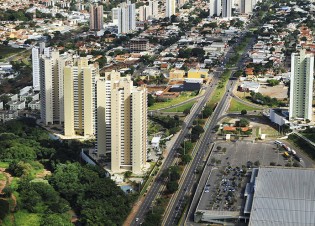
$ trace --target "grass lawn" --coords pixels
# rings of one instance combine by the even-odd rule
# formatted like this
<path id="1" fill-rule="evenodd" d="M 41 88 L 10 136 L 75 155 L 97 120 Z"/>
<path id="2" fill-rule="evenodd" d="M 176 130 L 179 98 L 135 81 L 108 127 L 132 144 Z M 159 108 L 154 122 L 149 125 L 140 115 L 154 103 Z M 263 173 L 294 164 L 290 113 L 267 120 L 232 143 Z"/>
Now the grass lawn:
<path id="1" fill-rule="evenodd" d="M 232 71 L 228 70 L 224 72 L 221 77 L 222 77 L 220 81 L 221 84 L 218 85 L 214 92 L 211 96 L 211 98 L 209 102 L 208 101 L 208 106 L 209 106 L 213 109 L 216 103 L 218 103 L 222 98 L 226 90 L 226 86 L 229 80 L 228 78 L 230 77 Z"/>
<path id="2" fill-rule="evenodd" d="M 311 133 L 301 133 L 303 136 L 307 138 L 313 142 L 315 142 L 315 134 Z"/>
<path id="3" fill-rule="evenodd" d="M 5 162 L 0 162 L 0 168 L 8 168 L 9 167 L 9 163 Z"/>
<path id="4" fill-rule="evenodd" d="M 164 110 L 164 112 L 182 112 L 187 109 L 191 109 L 195 102 L 196 101 L 192 101 L 187 103 L 186 104 L 176 107 Z"/>
<path id="5" fill-rule="evenodd" d="M 242 110 L 252 111 L 255 110 L 259 110 L 259 108 L 254 108 L 256 107 L 249 106 L 234 99 L 232 99 L 230 103 L 230 105 L 228 111 L 231 112 L 240 112 Z"/>
<path id="6" fill-rule="evenodd" d="M 14 214 L 15 220 L 15 225 L 24 226 L 31 226 L 29 225 L 35 226 L 39 226 L 41 218 L 39 214 L 29 213 L 25 211 L 19 211 Z"/>
<path id="7" fill-rule="evenodd" d="M 5 181 L 6 180 L 6 176 L 4 174 L 0 173 L 0 181 Z"/>
<path id="8" fill-rule="evenodd" d="M 149 110 L 157 110 L 163 108 L 170 107 L 170 106 L 178 104 L 188 100 L 196 96 L 194 92 L 187 92 L 182 94 L 176 98 L 168 100 L 169 101 L 161 102 L 157 102 L 153 104 L 153 105 L 149 107 Z"/>
<path id="9" fill-rule="evenodd" d="M 1 56 L 0 60 L 15 54 L 21 52 L 25 50 L 26 49 L 13 48 L 9 46 L 0 45 L 0 56 Z"/>

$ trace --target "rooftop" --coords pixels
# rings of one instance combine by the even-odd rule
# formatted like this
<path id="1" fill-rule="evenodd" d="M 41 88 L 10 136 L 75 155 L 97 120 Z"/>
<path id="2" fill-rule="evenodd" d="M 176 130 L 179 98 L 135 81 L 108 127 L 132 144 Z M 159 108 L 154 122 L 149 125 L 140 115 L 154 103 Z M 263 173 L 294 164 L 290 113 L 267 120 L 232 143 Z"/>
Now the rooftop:
<path id="1" fill-rule="evenodd" d="M 315 169 L 307 169 L 273 168 L 260 168 L 256 179 L 254 197 L 250 219 L 249 226 L 266 226 L 264 225 L 273 226 L 280 225 L 293 226 L 297 225 L 302 226 L 311 225 L 315 225 L 315 179 Z"/>

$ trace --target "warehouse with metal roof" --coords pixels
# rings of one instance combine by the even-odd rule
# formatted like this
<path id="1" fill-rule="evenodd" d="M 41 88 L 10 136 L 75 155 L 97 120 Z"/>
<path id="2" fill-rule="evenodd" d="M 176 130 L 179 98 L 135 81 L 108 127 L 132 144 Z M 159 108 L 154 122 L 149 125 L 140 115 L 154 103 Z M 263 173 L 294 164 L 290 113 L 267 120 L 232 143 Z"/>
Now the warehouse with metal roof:
<path id="1" fill-rule="evenodd" d="M 269 167 L 267 168 L 260 168 L 254 184 L 254 194 L 250 216 L 249 226 L 284 226 L 308 226 L 315 225 L 315 169 L 289 168 L 277 168 Z"/>

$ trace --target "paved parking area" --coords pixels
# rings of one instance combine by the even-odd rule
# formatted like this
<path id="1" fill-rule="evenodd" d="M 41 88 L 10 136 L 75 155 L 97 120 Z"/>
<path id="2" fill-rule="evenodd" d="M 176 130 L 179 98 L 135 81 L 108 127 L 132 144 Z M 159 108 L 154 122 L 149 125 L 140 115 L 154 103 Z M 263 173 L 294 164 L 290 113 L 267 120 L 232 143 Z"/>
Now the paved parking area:
<path id="1" fill-rule="evenodd" d="M 216 144 L 208 161 L 203 175 L 201 176 L 207 178 L 205 184 L 198 186 L 203 186 L 202 191 L 197 210 L 220 211 L 230 211 L 238 214 L 242 211 L 243 195 L 244 189 L 248 181 L 250 175 L 246 173 L 251 170 L 252 167 L 263 166 L 269 166 L 271 162 L 275 164 L 284 166 L 288 161 L 282 155 L 283 151 L 278 149 L 276 145 L 272 141 L 266 142 L 260 142 L 254 143 L 251 141 L 238 141 L 234 142 L 224 141 L 218 141 Z"/>
<path id="2" fill-rule="evenodd" d="M 280 164 L 284 166 L 286 162 L 282 155 L 282 152 L 277 150 L 277 146 L 272 142 L 264 143 L 260 142 L 254 143 L 251 141 L 237 141 L 235 142 L 218 142 L 211 157 L 217 160 L 221 160 L 221 165 L 230 165 L 233 167 L 239 166 L 240 167 L 243 165 L 247 166 L 247 162 L 249 161 L 253 163 L 259 160 L 260 166 L 269 166 L 271 162 L 277 163 L 276 165 Z"/>

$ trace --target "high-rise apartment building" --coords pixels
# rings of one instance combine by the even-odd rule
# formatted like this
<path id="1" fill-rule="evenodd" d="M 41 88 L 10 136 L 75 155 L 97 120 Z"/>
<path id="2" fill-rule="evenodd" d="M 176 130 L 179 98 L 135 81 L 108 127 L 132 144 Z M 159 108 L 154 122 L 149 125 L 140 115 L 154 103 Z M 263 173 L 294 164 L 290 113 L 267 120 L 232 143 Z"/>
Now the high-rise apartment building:
<path id="1" fill-rule="evenodd" d="M 67 54 L 59 56 L 59 50 L 52 49 L 48 56 L 44 54 L 40 58 L 40 91 L 41 113 L 41 120 L 45 125 L 57 123 L 63 123 L 64 119 L 64 115 L 63 92 L 63 69 L 66 63 L 69 59 L 69 56 Z"/>
<path id="2" fill-rule="evenodd" d="M 149 3 L 149 7 L 150 13 L 152 18 L 157 19 L 159 19 L 159 9 L 158 0 L 150 0 Z"/>
<path id="3" fill-rule="evenodd" d="M 165 13 L 165 17 L 171 18 L 170 17 L 173 15 L 175 15 L 176 9 L 176 0 L 166 0 Z"/>
<path id="4" fill-rule="evenodd" d="M 243 13 L 247 14 L 252 12 L 253 8 L 253 0 L 240 0 L 240 12 Z"/>
<path id="5" fill-rule="evenodd" d="M 100 78 L 97 82 L 97 145 L 98 155 L 102 156 L 111 153 L 111 172 L 118 172 L 122 169 L 127 169 L 132 170 L 133 173 L 141 173 L 142 170 L 146 162 L 147 142 L 147 91 L 145 87 L 133 87 L 133 83 L 130 76 L 124 77 L 120 77 L 120 73 L 114 71 L 105 74 L 105 78 Z"/>
<path id="6" fill-rule="evenodd" d="M 209 5 L 209 9 L 210 13 L 209 16 L 211 17 L 216 16 L 220 16 L 221 12 L 221 0 L 210 0 Z"/>
<path id="7" fill-rule="evenodd" d="M 314 56 L 310 54 L 306 54 L 305 50 L 302 50 L 298 53 L 292 53 L 291 58 L 291 68 L 290 89 L 290 93 L 289 116 L 289 120 L 298 119 L 305 119 L 312 120 L 312 102 L 313 92 L 314 60 Z"/>
<path id="8" fill-rule="evenodd" d="M 232 16 L 232 0 L 222 0 L 222 17 L 225 18 L 231 18 Z"/>
<path id="9" fill-rule="evenodd" d="M 103 29 L 103 6 L 101 5 L 91 4 L 90 7 L 90 30 L 95 31 L 99 31 Z"/>
<path id="10" fill-rule="evenodd" d="M 143 5 L 145 6 L 140 6 L 139 9 L 139 21 L 145 21 L 151 18 L 152 17 L 151 10 L 149 6 Z"/>
<path id="11" fill-rule="evenodd" d="M 39 62 L 40 58 L 39 52 L 40 54 L 40 49 L 38 47 L 34 47 L 33 49 L 32 47 L 32 71 L 33 83 L 33 87 L 34 91 L 39 91 L 40 89 L 40 66 Z"/>
<path id="12" fill-rule="evenodd" d="M 39 47 L 33 47 L 32 50 L 32 69 L 33 87 L 34 91 L 40 91 L 40 59 L 42 55 L 49 57 L 50 53 L 50 48 L 46 48 L 44 42 L 39 43 Z"/>
<path id="13" fill-rule="evenodd" d="M 80 58 L 75 60 L 71 64 L 64 67 L 64 136 L 73 136 L 78 135 L 91 136 L 91 137 L 95 135 L 96 127 L 96 80 L 98 77 L 98 66 L 92 64 L 88 64 L 88 58 Z"/>
<path id="14" fill-rule="evenodd" d="M 131 4 L 129 1 L 126 3 L 121 3 L 118 8 L 114 8 L 112 11 L 113 16 L 115 12 L 115 18 L 118 17 L 118 21 L 117 19 L 118 25 L 118 32 L 119 34 L 123 33 L 127 33 L 131 31 L 136 29 L 136 21 L 135 4 Z M 114 19 L 113 22 L 115 23 Z"/>

